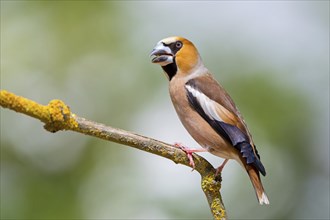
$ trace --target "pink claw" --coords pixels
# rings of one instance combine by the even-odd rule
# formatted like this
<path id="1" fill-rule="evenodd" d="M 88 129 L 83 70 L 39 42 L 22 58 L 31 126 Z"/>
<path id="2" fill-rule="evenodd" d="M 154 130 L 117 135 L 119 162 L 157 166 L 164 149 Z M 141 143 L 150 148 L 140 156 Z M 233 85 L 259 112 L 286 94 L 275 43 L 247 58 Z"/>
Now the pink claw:
<path id="1" fill-rule="evenodd" d="M 174 146 L 181 149 L 182 150 L 186 153 L 189 161 L 189 165 L 193 168 L 193 170 L 195 169 L 195 165 L 192 154 L 194 152 L 193 149 L 190 149 L 179 143 L 174 143 Z"/>
<path id="2" fill-rule="evenodd" d="M 180 143 L 174 143 L 174 146 L 181 149 L 182 150 L 186 153 L 189 160 L 189 162 L 190 166 L 194 169 L 193 170 L 195 169 L 195 164 L 193 158 L 192 153 L 199 152 L 204 152 L 208 150 L 202 149 L 191 149 L 186 147 Z"/>

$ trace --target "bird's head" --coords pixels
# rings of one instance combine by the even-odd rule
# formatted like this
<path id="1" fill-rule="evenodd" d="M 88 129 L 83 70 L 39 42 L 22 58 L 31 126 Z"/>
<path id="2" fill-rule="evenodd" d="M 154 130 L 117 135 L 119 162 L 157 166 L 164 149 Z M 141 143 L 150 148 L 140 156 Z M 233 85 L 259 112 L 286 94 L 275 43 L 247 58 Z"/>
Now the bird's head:
<path id="1" fill-rule="evenodd" d="M 166 73 L 170 81 L 179 71 L 182 74 L 187 75 L 191 73 L 195 68 L 195 67 L 201 63 L 201 59 L 197 50 L 193 43 L 186 39 L 182 37 L 170 37 L 159 41 L 152 51 L 150 55 L 152 58 L 152 63 L 155 63 L 161 65 L 163 69 Z"/>

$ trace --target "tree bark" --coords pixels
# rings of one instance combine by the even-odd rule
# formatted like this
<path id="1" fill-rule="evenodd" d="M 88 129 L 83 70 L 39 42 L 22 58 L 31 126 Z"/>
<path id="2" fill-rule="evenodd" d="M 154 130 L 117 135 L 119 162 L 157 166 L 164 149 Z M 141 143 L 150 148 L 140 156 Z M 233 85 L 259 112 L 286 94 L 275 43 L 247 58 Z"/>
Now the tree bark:
<path id="1" fill-rule="evenodd" d="M 3 108 L 7 108 L 30 116 L 37 119 L 45 123 L 44 127 L 47 131 L 54 132 L 62 130 L 69 130 L 129 146 L 151 153 L 167 158 L 178 164 L 182 164 L 190 167 L 188 158 L 185 152 L 178 148 L 166 143 L 147 137 L 120 129 L 111 127 L 106 125 L 85 119 L 76 115 L 71 112 L 69 107 L 60 100 L 51 100 L 48 105 L 42 105 L 26 98 L 19 96 L 4 90 L 0 90 L 0 104 Z M 195 169 L 201 176 L 201 187 L 206 197 L 214 219 L 227 219 L 226 211 L 222 199 L 220 192 L 221 184 L 221 176 L 215 176 L 216 170 L 209 162 L 202 157 L 196 154 L 193 154 L 193 158 L 195 163 Z"/>

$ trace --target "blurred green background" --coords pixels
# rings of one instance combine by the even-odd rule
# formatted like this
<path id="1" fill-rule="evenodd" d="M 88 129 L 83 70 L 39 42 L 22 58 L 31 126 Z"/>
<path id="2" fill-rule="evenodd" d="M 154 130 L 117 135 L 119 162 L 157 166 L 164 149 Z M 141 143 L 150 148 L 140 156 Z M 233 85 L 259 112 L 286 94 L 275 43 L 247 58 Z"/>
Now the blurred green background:
<path id="1" fill-rule="evenodd" d="M 329 219 L 329 1 L 221 1 L 185 2 L 113 1 L 1 1 L 1 88 L 44 104 L 55 98 L 63 100 L 77 114 L 86 118 L 162 140 L 171 143 L 180 142 L 190 147 L 198 147 L 180 124 L 170 101 L 167 89 L 167 80 L 159 66 L 150 63 L 149 53 L 156 43 L 163 38 L 174 35 L 184 36 L 195 43 L 206 65 L 230 93 L 246 119 L 268 174 L 263 180 L 271 205 L 259 206 L 248 177 L 236 162 L 230 162 L 223 171 L 223 185 L 221 191 L 230 219 Z M 60 132 L 53 134 L 45 131 L 40 122 L 29 117 L 1 108 L 1 219 L 208 219 L 212 218 L 206 199 L 200 187 L 200 178 L 198 173 L 163 158 L 127 147 L 71 132 Z M 205 157 L 216 167 L 222 160 L 204 152 Z"/>

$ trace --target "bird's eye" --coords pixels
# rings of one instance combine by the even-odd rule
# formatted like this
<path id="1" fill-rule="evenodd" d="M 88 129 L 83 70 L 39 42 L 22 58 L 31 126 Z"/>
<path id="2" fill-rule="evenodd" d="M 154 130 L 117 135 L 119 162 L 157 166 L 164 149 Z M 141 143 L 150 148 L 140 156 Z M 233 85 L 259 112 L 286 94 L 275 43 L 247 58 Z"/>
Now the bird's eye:
<path id="1" fill-rule="evenodd" d="M 177 43 L 176 41 L 176 48 L 178 48 L 178 49 L 182 47 L 182 42 L 178 41 Z"/>

